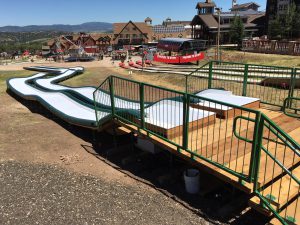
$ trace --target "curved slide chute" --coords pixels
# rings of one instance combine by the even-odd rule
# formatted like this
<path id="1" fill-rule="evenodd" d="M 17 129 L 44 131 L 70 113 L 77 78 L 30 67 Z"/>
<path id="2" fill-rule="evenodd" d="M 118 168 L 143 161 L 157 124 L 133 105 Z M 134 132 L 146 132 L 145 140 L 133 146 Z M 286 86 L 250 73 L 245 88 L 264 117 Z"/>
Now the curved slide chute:
<path id="1" fill-rule="evenodd" d="M 75 96 L 80 98 L 90 104 L 94 106 L 94 101 L 93 94 L 97 87 L 88 86 L 76 87 L 71 87 L 59 84 L 58 83 L 68 79 L 84 71 L 83 67 L 73 67 L 75 68 L 63 69 L 56 69 L 56 71 L 62 73 L 57 76 L 49 78 L 34 79 L 34 83 L 40 87 L 50 91 L 60 91 L 69 93 Z M 123 109 L 140 110 L 140 103 L 128 100 L 121 98 L 115 97 L 114 100 L 115 107 L 118 109 Z M 101 92 L 101 102 L 97 102 L 99 106 L 103 108 L 110 109 L 111 105 L 110 94 L 101 90 L 97 90 L 97 92 Z M 41 71 L 45 71 L 47 69 L 44 67 L 26 67 L 27 70 Z M 55 71 L 52 67 L 48 72 Z"/>
<path id="2" fill-rule="evenodd" d="M 62 119 L 72 124 L 95 129 L 100 125 L 111 120 L 111 101 L 109 92 L 98 90 L 97 91 L 101 92 L 101 97 L 98 102 L 101 107 L 97 107 L 97 113 L 94 108 L 93 93 L 96 89 L 95 87 L 68 87 L 57 83 L 70 78 L 84 71 L 82 67 L 68 68 L 70 69 L 38 66 L 40 67 L 28 67 L 24 69 L 41 72 L 37 74 L 26 78 L 12 78 L 7 81 L 7 86 L 11 91 L 25 99 L 34 100 L 39 102 L 50 111 Z M 182 126 L 183 120 L 181 113 L 183 110 L 183 104 L 177 99 L 165 99 L 149 104 L 145 104 L 145 122 L 159 126 L 165 129 L 170 129 L 178 126 Z M 140 103 L 132 101 L 116 96 L 114 96 L 114 102 L 116 111 L 129 114 L 139 119 L 140 113 Z M 190 107 L 190 122 L 192 122 L 216 114 L 200 109 L 195 109 Z M 172 116 L 164 117 L 170 112 L 177 112 Z"/>
<path id="3" fill-rule="evenodd" d="M 97 125 L 95 111 L 92 107 L 82 102 L 70 95 L 66 93 L 56 92 L 52 92 L 44 91 L 33 86 L 29 85 L 29 82 L 35 79 L 44 77 L 48 73 L 38 73 L 38 74 L 25 78 L 12 78 L 7 81 L 7 87 L 13 92 L 19 96 L 25 99 L 31 100 L 35 100 L 39 102 L 46 108 L 56 115 L 64 120 L 68 121 L 69 123 L 85 127 L 93 128 L 97 129 Z M 110 114 L 109 110 L 104 110 L 98 113 L 98 119 L 103 122 L 104 122 L 110 119 Z"/>

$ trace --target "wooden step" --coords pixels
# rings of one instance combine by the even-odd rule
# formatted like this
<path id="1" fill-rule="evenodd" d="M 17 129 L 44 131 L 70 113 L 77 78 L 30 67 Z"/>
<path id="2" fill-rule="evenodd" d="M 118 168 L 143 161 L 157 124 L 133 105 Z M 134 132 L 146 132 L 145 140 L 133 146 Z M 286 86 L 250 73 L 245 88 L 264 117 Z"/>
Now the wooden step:
<path id="1" fill-rule="evenodd" d="M 300 224 L 300 197 L 299 197 L 295 200 L 283 210 L 280 214 L 281 217 L 286 219 L 287 222 L 292 225 Z M 280 225 L 281 223 L 275 216 L 269 223 L 269 225 Z"/>
<path id="2" fill-rule="evenodd" d="M 274 168 L 274 161 L 262 151 L 261 156 L 259 172 L 258 177 L 258 186 L 264 185 L 269 182 L 275 177 L 279 176 L 282 173 L 282 169 L 276 164 Z M 286 168 L 290 168 L 300 162 L 300 157 L 296 157 L 289 148 L 283 145 L 279 145 L 274 142 L 270 142 L 263 145 L 268 151 L 270 153 L 275 156 L 275 153 L 277 159 L 283 163 Z M 252 153 L 251 151 L 238 158 L 231 161 L 228 165 L 229 168 L 234 170 L 237 172 L 244 172 L 249 171 L 250 167 L 250 161 Z M 300 142 L 300 122 L 296 121 L 295 122 L 291 121 L 292 122 L 282 124 L 281 128 L 282 127 L 295 141 Z M 286 122 L 285 119 L 281 121 Z M 277 118 L 281 119 L 282 117 Z"/>
<path id="3" fill-rule="evenodd" d="M 262 152 L 261 155 L 260 165 L 258 177 L 258 185 L 260 186 L 265 184 L 271 181 L 275 177 L 279 176 L 282 172 L 282 170 L 276 163 L 274 168 L 274 162 L 268 155 L 266 158 L 266 153 Z M 300 157 L 295 157 L 295 155 L 290 153 L 292 152 L 289 149 L 282 145 L 276 145 L 276 143 L 272 143 L 268 145 L 263 146 L 268 149 L 269 153 L 275 156 L 275 152 L 278 160 L 285 163 L 284 164 L 286 168 L 290 168 L 300 162 Z M 236 169 L 237 172 L 248 171 L 250 166 L 249 164 L 252 152 L 248 152 L 244 157 L 241 157 L 230 163 L 229 165 L 240 165 Z M 296 139 L 299 143 L 300 139 L 299 135 L 300 131 L 300 128 L 298 128 L 288 134 Z"/>
<path id="4" fill-rule="evenodd" d="M 277 211 L 278 211 L 288 202 L 300 193 L 300 185 L 293 179 L 287 173 L 286 175 L 279 179 L 273 183 L 272 183 L 265 189 L 261 191 L 261 193 L 264 197 L 268 199 L 273 208 Z M 254 197 L 250 199 L 249 204 L 252 207 L 256 209 L 264 214 L 268 215 L 272 214 L 267 209 L 260 204 L 260 202 L 259 198 L 255 197 Z M 300 178 L 300 166 L 299 166 L 293 170 L 292 169 L 292 173 L 295 177 Z"/>

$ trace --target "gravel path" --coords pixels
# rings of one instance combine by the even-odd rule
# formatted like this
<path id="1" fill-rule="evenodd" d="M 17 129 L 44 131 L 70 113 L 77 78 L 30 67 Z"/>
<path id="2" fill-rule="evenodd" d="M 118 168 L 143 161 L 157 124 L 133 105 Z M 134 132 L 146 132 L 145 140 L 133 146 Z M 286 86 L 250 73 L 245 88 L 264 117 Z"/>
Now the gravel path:
<path id="1" fill-rule="evenodd" d="M 108 183 L 98 178 L 72 173 L 55 166 L 31 164 L 12 161 L 0 163 L 0 224 L 65 224 L 165 224 L 208 224 L 206 221 L 162 194 L 154 191 L 146 191 L 139 187 L 127 186 L 112 182 Z"/>

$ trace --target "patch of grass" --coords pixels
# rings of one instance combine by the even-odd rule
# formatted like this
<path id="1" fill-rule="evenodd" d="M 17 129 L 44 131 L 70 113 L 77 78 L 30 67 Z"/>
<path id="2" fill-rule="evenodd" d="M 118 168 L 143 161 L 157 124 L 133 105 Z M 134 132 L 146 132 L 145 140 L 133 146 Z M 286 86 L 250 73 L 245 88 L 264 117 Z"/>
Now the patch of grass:
<path id="1" fill-rule="evenodd" d="M 0 92 L 1 94 L 5 92 L 6 90 L 6 80 L 10 78 L 17 77 L 24 77 L 29 76 L 33 74 L 33 72 L 31 71 L 21 70 L 23 71 L 0 71 Z"/>
<path id="2" fill-rule="evenodd" d="M 61 84 L 65 84 L 64 85 L 76 87 L 77 86 L 97 86 L 102 82 L 109 76 L 115 74 L 116 74 L 112 69 L 108 68 L 86 68 L 84 72 L 84 73 L 72 78 L 62 82 Z"/>
<path id="3" fill-rule="evenodd" d="M 237 51 L 222 50 L 222 59 L 223 61 L 227 61 L 245 63 L 264 65 L 276 66 L 295 67 L 300 67 L 300 56 L 280 55 L 271 54 L 253 53 Z"/>

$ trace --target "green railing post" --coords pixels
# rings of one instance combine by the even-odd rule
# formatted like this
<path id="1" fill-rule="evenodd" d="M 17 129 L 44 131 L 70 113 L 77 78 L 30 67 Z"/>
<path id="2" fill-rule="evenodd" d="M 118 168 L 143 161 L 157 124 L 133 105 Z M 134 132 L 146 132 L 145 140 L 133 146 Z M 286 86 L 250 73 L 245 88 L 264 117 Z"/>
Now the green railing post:
<path id="1" fill-rule="evenodd" d="M 254 190 L 257 190 L 258 188 L 257 183 L 258 185 L 258 177 L 260 166 L 260 162 L 262 143 L 263 137 L 264 123 L 265 123 L 264 119 L 264 115 L 263 115 L 259 112 L 257 116 L 254 135 L 255 137 L 252 148 L 252 152 L 250 162 L 250 177 L 254 184 Z"/>
<path id="2" fill-rule="evenodd" d="M 187 150 L 188 148 L 188 139 L 189 121 L 189 109 L 190 99 L 190 95 L 186 94 L 183 97 L 183 106 L 184 104 L 183 111 L 183 145 L 182 145 L 184 150 Z"/>
<path id="3" fill-rule="evenodd" d="M 247 87 L 248 75 L 248 71 L 249 65 L 247 64 L 245 64 L 244 69 L 244 74 L 243 85 L 242 96 L 247 96 Z"/>
<path id="4" fill-rule="evenodd" d="M 188 93 L 188 75 L 185 75 L 185 93 Z"/>
<path id="5" fill-rule="evenodd" d="M 140 109 L 141 125 L 141 129 L 144 129 L 145 127 L 145 120 L 144 105 L 144 85 L 142 82 L 139 86 L 140 92 Z"/>
<path id="6" fill-rule="evenodd" d="M 294 97 L 295 81 L 296 83 L 297 72 L 296 68 L 292 68 L 291 77 L 289 91 L 288 98 L 290 98 L 290 99 Z M 292 104 L 292 100 L 289 100 L 287 104 L 288 108 L 291 108 Z"/>
<path id="7" fill-rule="evenodd" d="M 209 66 L 209 70 L 208 85 L 209 90 L 212 86 L 212 82 L 213 72 L 213 61 L 210 61 Z"/>
<path id="8" fill-rule="evenodd" d="M 109 80 L 109 87 L 110 91 L 111 105 L 112 117 L 116 116 L 115 115 L 115 110 L 114 95 L 114 86 L 113 77 L 110 77 Z"/>
<path id="9" fill-rule="evenodd" d="M 98 113 L 96 101 L 96 93 L 98 90 L 97 88 L 94 93 L 93 91 L 93 98 L 95 111 L 96 123 L 98 128 L 99 128 L 99 124 Z"/>

